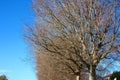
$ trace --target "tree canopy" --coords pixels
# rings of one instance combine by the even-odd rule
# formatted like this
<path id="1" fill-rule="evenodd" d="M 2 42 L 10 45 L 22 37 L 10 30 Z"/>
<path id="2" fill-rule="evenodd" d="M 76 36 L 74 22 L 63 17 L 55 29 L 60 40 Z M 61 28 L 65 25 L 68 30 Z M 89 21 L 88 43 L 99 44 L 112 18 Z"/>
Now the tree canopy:
<path id="1" fill-rule="evenodd" d="M 6 76 L 5 75 L 1 75 L 0 78 L 0 80 L 8 80 Z"/>
<path id="2" fill-rule="evenodd" d="M 31 27 L 26 27 L 25 39 L 30 45 L 34 47 L 37 58 L 37 54 L 42 54 L 50 56 L 53 60 L 53 62 L 50 58 L 49 62 L 50 61 L 55 65 L 57 64 L 56 68 L 58 69 L 56 71 L 78 76 L 78 72 L 80 76 L 81 71 L 90 73 L 89 74 L 89 80 L 96 80 L 97 71 L 104 71 L 108 69 L 111 64 L 115 61 L 120 60 L 120 55 L 119 51 L 120 43 L 120 14 L 119 9 L 120 3 L 119 5 L 119 0 L 34 0 L 33 2 L 33 6 L 36 14 L 35 25 Z M 52 67 L 51 65 L 48 67 Z M 50 78 L 47 80 L 51 80 Z M 46 63 L 43 64 L 47 64 L 47 61 Z"/>
<path id="3" fill-rule="evenodd" d="M 116 77 L 116 80 L 120 80 L 120 71 L 116 71 L 118 72 L 113 72 L 112 77 L 111 75 L 110 80 L 114 80 Z"/>

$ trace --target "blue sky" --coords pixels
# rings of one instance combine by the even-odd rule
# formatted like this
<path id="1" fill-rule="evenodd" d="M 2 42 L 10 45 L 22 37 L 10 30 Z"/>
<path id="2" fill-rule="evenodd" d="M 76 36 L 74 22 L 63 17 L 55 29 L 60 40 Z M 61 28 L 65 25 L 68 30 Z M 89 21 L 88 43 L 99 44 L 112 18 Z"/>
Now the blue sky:
<path id="1" fill-rule="evenodd" d="M 30 62 L 25 59 L 29 56 L 29 49 L 24 41 L 22 37 L 23 32 L 23 28 L 24 24 L 23 22 L 30 24 L 33 18 L 32 8 L 31 7 L 32 5 L 31 0 L 0 0 L 0 75 L 2 74 L 6 74 L 9 80 L 37 80 L 35 75 L 35 71 L 33 65 L 29 64 Z M 27 61 L 24 61 L 25 60 Z"/>

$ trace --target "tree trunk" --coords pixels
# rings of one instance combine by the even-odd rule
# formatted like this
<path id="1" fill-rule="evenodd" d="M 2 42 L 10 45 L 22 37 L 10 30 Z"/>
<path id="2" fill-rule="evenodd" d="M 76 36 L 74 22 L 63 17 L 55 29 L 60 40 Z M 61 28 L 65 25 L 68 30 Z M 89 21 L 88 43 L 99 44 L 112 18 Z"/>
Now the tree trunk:
<path id="1" fill-rule="evenodd" d="M 76 78 L 76 80 L 81 80 L 80 75 L 77 75 Z"/>
<path id="2" fill-rule="evenodd" d="M 91 67 L 90 65 L 89 74 L 89 80 L 96 80 L 96 74 L 95 69 L 96 67 L 92 65 Z"/>

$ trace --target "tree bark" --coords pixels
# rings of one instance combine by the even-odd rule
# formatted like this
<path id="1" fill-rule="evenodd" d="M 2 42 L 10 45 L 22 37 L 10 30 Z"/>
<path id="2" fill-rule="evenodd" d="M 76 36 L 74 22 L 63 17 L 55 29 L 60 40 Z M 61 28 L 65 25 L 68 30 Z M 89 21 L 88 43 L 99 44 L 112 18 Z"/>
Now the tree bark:
<path id="1" fill-rule="evenodd" d="M 89 74 L 89 80 L 96 80 L 96 74 L 95 69 L 96 67 L 92 65 L 91 67 L 90 65 Z"/>
<path id="2" fill-rule="evenodd" d="M 78 74 L 76 77 L 76 80 L 80 80 L 80 76 Z"/>

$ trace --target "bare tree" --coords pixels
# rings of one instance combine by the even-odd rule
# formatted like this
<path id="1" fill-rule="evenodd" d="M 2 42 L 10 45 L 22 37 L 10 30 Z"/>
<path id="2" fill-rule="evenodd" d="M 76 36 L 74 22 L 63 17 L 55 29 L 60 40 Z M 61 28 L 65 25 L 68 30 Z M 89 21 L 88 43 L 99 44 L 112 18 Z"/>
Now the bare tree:
<path id="1" fill-rule="evenodd" d="M 55 56 L 54 59 L 58 61 L 59 65 L 60 65 L 64 66 L 65 70 L 60 70 L 62 69 L 60 66 L 58 70 L 68 72 L 66 73 L 71 74 L 75 75 L 78 73 L 80 74 L 81 70 L 90 72 L 89 73 L 89 80 L 96 80 L 96 70 L 104 70 L 108 68 L 114 60 L 118 60 L 120 55 L 119 53 L 119 49 L 120 45 L 119 42 L 120 38 L 120 34 L 119 29 L 120 31 L 120 26 L 119 15 L 120 17 L 119 10 L 119 3 L 118 5 L 119 0 L 34 0 L 33 3 L 36 14 L 35 26 L 33 27 L 28 27 L 25 37 L 28 42 L 34 46 L 37 51 L 42 51 L 40 50 L 44 49 L 48 55 Z M 105 66 L 102 65 L 103 61 L 107 61 Z M 43 53 L 45 52 L 41 52 L 39 53 Z"/>
<path id="2" fill-rule="evenodd" d="M 74 80 L 75 78 L 76 77 L 69 74 L 67 74 L 64 72 L 64 73 L 59 70 L 61 69 L 62 70 L 63 69 L 64 70 L 64 68 L 61 64 L 60 66 L 58 62 L 60 62 L 55 60 L 57 59 L 54 59 L 54 56 L 52 56 L 41 54 L 37 54 L 36 58 L 37 56 L 36 60 L 37 58 L 36 64 L 38 65 L 36 66 L 38 79 L 41 80 Z"/>

